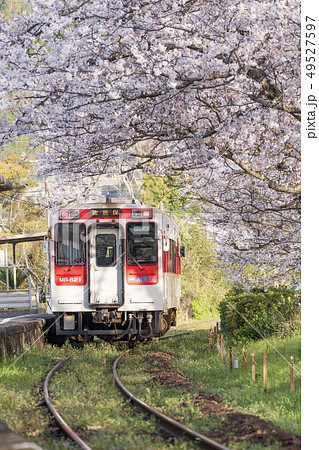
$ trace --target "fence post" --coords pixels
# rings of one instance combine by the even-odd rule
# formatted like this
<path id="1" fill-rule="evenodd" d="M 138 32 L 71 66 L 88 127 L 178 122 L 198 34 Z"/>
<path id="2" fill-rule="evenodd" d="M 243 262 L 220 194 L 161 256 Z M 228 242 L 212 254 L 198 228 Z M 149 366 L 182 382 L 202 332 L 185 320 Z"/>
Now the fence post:
<path id="1" fill-rule="evenodd" d="M 220 356 L 221 353 L 221 349 L 220 340 L 220 336 L 217 332 L 216 340 L 217 344 L 217 351 Z"/>
<path id="2" fill-rule="evenodd" d="M 294 390 L 294 357 L 292 356 L 290 356 L 290 389 L 292 393 Z"/>
<path id="3" fill-rule="evenodd" d="M 230 369 L 232 372 L 233 368 L 233 355 L 232 346 L 229 346 L 229 355 Z"/>
<path id="4" fill-rule="evenodd" d="M 252 353 L 251 357 L 252 359 L 252 379 L 253 383 L 255 383 L 256 377 L 256 372 L 255 353 Z"/>
<path id="5" fill-rule="evenodd" d="M 267 356 L 265 352 L 263 352 L 263 381 L 264 391 L 267 391 Z"/>
<path id="6" fill-rule="evenodd" d="M 225 354 L 225 350 L 224 339 L 223 335 L 221 335 L 221 356 L 224 364 L 226 364 Z"/>
<path id="7" fill-rule="evenodd" d="M 244 346 L 242 350 L 243 362 L 243 369 L 246 373 L 247 371 L 247 359 L 246 350 Z"/>
<path id="8" fill-rule="evenodd" d="M 210 349 L 213 350 L 213 354 L 214 352 L 214 343 L 213 334 L 213 330 L 211 326 L 210 331 Z"/>
<path id="9" fill-rule="evenodd" d="M 217 353 L 218 351 L 218 345 L 217 345 L 218 343 L 217 339 L 218 335 L 217 331 L 216 326 L 214 326 L 213 333 L 214 340 L 215 346 L 213 352 L 215 355 L 215 347 L 217 347 Z"/>

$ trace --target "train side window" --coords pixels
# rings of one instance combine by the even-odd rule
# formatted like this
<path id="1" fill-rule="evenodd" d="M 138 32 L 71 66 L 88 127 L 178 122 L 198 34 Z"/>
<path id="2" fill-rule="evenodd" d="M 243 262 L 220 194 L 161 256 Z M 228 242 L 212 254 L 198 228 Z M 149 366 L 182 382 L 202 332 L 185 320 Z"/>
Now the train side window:
<path id="1" fill-rule="evenodd" d="M 146 265 L 153 265 L 157 264 L 157 250 L 156 227 L 155 223 L 135 222 L 127 224 L 127 263 L 132 266 L 141 264 Z"/>
<path id="2" fill-rule="evenodd" d="M 170 239 L 169 239 L 168 266 L 168 272 L 171 273 L 176 273 L 176 243 L 174 240 Z"/>
<path id="3" fill-rule="evenodd" d="M 100 267 L 110 267 L 115 265 L 116 257 L 116 236 L 112 234 L 98 234 L 96 237 L 96 265 Z"/>
<path id="4" fill-rule="evenodd" d="M 84 223 L 60 223 L 55 225 L 55 263 L 59 266 L 79 266 L 85 264 L 85 237 L 86 231 Z"/>

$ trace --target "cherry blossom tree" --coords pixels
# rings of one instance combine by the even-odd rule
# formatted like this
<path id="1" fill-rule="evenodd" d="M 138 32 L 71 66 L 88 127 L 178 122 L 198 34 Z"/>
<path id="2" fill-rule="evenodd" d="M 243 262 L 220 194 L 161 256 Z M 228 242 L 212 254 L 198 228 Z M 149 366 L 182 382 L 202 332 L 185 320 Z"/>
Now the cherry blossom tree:
<path id="1" fill-rule="evenodd" d="M 80 177 L 106 173 L 112 175 L 142 169 L 155 175 L 181 174 L 189 180 L 184 191 L 205 203 L 205 218 L 211 222 L 215 239 L 219 241 L 222 257 L 237 268 L 239 276 L 246 264 L 253 264 L 272 279 L 293 280 L 299 266 L 300 198 L 300 20 L 300 5 L 298 0 L 130 0 L 30 0 L 23 13 L 0 21 L 0 78 L 4 87 L 0 102 L 3 113 L 0 120 L 3 145 L 20 135 L 28 135 L 33 146 L 45 144 L 48 151 L 42 156 L 41 174 Z"/>

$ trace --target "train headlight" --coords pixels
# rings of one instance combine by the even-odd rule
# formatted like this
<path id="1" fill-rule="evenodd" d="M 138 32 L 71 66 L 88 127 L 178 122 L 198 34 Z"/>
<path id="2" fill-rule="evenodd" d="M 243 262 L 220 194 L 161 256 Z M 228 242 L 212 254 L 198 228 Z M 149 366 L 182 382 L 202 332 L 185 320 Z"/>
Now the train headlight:
<path id="1" fill-rule="evenodd" d="M 150 209 L 143 209 L 138 210 L 132 210 L 132 218 L 148 218 L 148 219 L 152 218 L 152 210 Z"/>
<path id="2" fill-rule="evenodd" d="M 63 329 L 66 330 L 75 330 L 75 315 L 73 314 L 65 314 L 63 317 Z"/>
<path id="3" fill-rule="evenodd" d="M 78 210 L 60 210 L 59 213 L 59 219 L 61 220 L 74 219 L 78 219 L 80 215 L 80 211 Z"/>

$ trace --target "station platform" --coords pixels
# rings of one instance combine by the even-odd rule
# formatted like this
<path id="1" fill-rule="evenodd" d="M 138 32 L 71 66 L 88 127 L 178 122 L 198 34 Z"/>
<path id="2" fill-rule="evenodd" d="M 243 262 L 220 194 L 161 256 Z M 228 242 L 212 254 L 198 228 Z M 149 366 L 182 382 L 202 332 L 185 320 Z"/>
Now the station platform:
<path id="1" fill-rule="evenodd" d="M 17 356 L 22 353 L 24 348 L 34 344 L 42 349 L 43 343 L 43 332 L 54 320 L 54 316 L 49 314 L 41 313 L 27 313 L 21 310 L 19 315 L 17 310 L 13 312 L 5 311 L 0 311 L 0 361 L 5 358 Z"/>
<path id="2" fill-rule="evenodd" d="M 48 324 L 53 322 L 54 316 L 49 314 L 39 313 L 33 313 L 32 311 L 16 310 L 7 310 L 5 311 L 0 311 L 0 365 L 2 359 L 9 357 L 11 358 L 17 356 L 23 352 L 24 348 L 33 344 L 42 347 L 43 343 L 43 330 Z M 18 435 L 7 426 L 4 422 L 0 420 L 0 450 L 43 450 L 37 444 L 33 443 Z M 0 410 L 1 415 L 1 407 Z"/>

